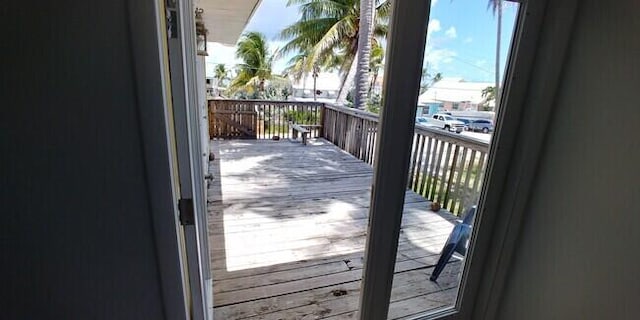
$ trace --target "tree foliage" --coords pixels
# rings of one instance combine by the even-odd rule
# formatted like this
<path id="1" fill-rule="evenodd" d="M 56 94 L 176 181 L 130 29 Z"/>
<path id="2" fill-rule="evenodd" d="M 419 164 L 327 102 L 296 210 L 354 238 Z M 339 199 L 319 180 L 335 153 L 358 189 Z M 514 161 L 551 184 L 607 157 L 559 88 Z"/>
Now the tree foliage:
<path id="1" fill-rule="evenodd" d="M 270 54 L 268 45 L 263 34 L 256 32 L 249 32 L 242 35 L 236 46 L 236 57 L 243 62 L 237 65 L 237 76 L 231 81 L 230 88 L 233 93 L 241 89 L 249 90 L 256 89 L 261 92 L 265 91 L 266 81 L 274 78 L 272 74 L 272 65 L 274 56 Z"/>
<path id="2" fill-rule="evenodd" d="M 280 50 L 280 55 L 292 54 L 298 54 L 290 61 L 291 71 L 295 70 L 294 76 L 300 76 L 313 71 L 314 66 L 327 70 L 338 70 L 343 78 L 343 87 L 348 72 L 354 62 L 358 48 L 360 9 L 360 1 L 356 0 L 288 0 L 288 6 L 295 5 L 299 6 L 300 17 L 298 21 L 281 31 L 280 37 L 288 41 Z M 373 44 L 386 37 L 390 12 L 391 4 L 388 0 L 377 0 L 372 40 Z"/>

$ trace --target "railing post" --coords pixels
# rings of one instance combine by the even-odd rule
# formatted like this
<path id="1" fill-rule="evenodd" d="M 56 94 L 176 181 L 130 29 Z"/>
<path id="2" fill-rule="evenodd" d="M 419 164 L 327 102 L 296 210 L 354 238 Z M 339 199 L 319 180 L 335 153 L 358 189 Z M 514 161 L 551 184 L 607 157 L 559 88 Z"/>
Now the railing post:
<path id="1" fill-rule="evenodd" d="M 325 136 L 325 128 L 327 125 L 325 121 L 326 119 L 326 109 L 324 103 L 318 106 L 320 109 L 320 118 L 318 123 L 322 126 L 319 129 L 319 136 L 323 138 L 327 138 Z"/>

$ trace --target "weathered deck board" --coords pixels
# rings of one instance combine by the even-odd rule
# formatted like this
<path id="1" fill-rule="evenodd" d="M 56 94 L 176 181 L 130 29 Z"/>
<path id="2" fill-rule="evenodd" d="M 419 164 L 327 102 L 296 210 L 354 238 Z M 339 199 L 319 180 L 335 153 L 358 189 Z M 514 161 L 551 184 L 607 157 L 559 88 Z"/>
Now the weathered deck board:
<path id="1" fill-rule="evenodd" d="M 212 141 L 212 149 L 217 158 L 209 164 L 215 178 L 208 191 L 209 243 L 214 284 L 215 317 L 223 319 L 354 319 L 357 309 L 362 271 L 372 173 L 370 166 L 322 139 L 311 139 L 306 146 L 290 141 L 244 140 Z M 446 213 L 435 213 L 428 210 L 430 202 L 411 191 L 407 191 L 401 236 L 399 243 L 389 319 L 399 319 L 451 304 L 455 296 L 460 268 L 460 262 L 453 262 L 445 270 L 436 284 L 427 279 L 438 258 L 439 251 L 451 230 L 455 217 Z M 334 295 L 335 290 L 345 290 L 345 295 Z"/>

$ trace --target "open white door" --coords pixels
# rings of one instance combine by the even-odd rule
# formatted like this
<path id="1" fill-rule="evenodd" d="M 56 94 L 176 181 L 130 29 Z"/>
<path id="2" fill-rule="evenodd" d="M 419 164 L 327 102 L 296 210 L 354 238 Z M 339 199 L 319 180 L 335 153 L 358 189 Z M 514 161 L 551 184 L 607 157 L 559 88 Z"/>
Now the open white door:
<path id="1" fill-rule="evenodd" d="M 196 58 L 194 12 L 191 0 L 166 0 L 167 38 L 173 114 L 173 124 L 175 131 L 177 174 L 179 186 L 179 200 L 180 220 L 182 227 L 187 264 L 187 275 L 189 283 L 191 319 L 212 319 L 212 288 L 209 264 L 206 227 L 206 192 L 202 160 L 201 132 L 199 126 L 201 116 L 197 100 Z"/>

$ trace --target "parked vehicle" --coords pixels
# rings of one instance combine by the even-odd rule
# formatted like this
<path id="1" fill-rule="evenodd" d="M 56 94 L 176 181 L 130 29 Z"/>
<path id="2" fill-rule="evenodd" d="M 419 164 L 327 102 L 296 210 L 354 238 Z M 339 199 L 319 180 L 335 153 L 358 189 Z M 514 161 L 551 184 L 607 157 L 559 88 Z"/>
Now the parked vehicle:
<path id="1" fill-rule="evenodd" d="M 416 117 L 416 124 L 427 125 L 428 121 L 428 118 L 426 117 Z"/>
<path id="2" fill-rule="evenodd" d="M 430 118 L 428 118 L 428 125 L 429 125 L 446 130 L 455 132 L 460 133 L 464 130 L 465 124 L 449 115 L 440 113 L 435 114 Z"/>
<path id="3" fill-rule="evenodd" d="M 488 133 L 494 131 L 494 126 L 493 121 L 480 119 L 481 120 L 475 120 L 469 123 L 468 126 L 469 130 L 474 131 L 480 131 L 484 133 Z"/>
<path id="4" fill-rule="evenodd" d="M 455 119 L 464 123 L 464 131 L 469 130 L 468 124 L 469 126 L 469 124 L 472 120 L 461 118 L 455 118 Z"/>

